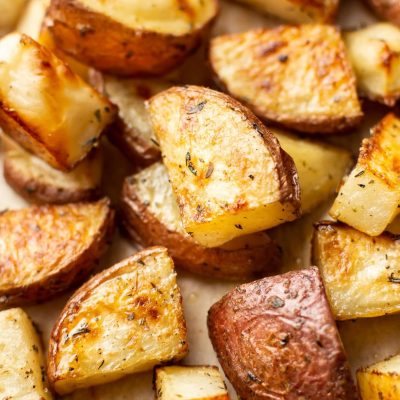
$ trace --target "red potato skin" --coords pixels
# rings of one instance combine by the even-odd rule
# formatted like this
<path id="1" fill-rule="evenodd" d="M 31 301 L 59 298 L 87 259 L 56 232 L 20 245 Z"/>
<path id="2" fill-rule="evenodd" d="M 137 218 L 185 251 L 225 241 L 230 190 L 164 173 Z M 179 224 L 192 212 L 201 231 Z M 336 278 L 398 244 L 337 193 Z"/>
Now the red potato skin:
<path id="1" fill-rule="evenodd" d="M 263 279 L 240 286 L 226 295 L 209 310 L 208 321 L 209 335 L 222 367 L 235 389 L 243 400 L 296 400 L 302 399 L 313 400 L 356 400 L 358 397 L 339 335 L 326 298 L 322 281 L 317 268 L 312 268 Z"/>
<path id="2" fill-rule="evenodd" d="M 378 16 L 391 22 L 399 26 L 400 26 L 400 2 L 397 0 L 364 0 L 369 6 Z"/>

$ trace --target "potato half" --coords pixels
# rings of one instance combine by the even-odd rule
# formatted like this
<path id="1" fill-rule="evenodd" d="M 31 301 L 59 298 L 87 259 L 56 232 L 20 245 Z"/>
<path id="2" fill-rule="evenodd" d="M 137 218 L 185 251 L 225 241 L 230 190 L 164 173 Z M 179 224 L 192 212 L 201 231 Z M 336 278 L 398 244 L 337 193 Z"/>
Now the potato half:
<path id="1" fill-rule="evenodd" d="M 400 3 L 396 0 L 365 0 L 366 2 L 377 15 L 396 24 L 400 26 Z"/>
<path id="2" fill-rule="evenodd" d="M 349 56 L 356 74 L 358 88 L 360 93 L 371 99 L 382 103 L 388 106 L 394 106 L 396 102 L 400 97 L 400 28 L 394 25 L 387 23 L 378 23 L 356 31 L 345 33 L 344 37 Z"/>
<path id="3" fill-rule="evenodd" d="M 154 381 L 157 400 L 228 400 L 230 399 L 223 379 L 217 366 L 167 366 L 156 368 L 154 374 Z"/>
<path id="4" fill-rule="evenodd" d="M 276 271 L 281 263 L 281 252 L 278 246 L 266 233 L 262 232 L 239 237 L 221 247 L 213 248 L 207 248 L 197 244 L 183 228 L 178 206 L 174 197 L 165 166 L 161 163 L 156 163 L 137 174 L 127 178 L 124 183 L 122 196 L 123 224 L 132 239 L 144 246 L 161 245 L 166 247 L 178 267 L 194 273 L 210 277 L 233 280 L 240 280 L 263 276 Z"/>
<path id="5" fill-rule="evenodd" d="M 178 65 L 201 43 L 202 38 L 218 13 L 218 0 L 187 0 L 178 2 L 174 0 L 153 1 L 133 0 L 52 0 L 48 15 L 52 22 L 50 29 L 59 47 L 82 62 L 102 71 L 113 74 L 129 76 L 138 75 L 162 75 Z"/>
<path id="6" fill-rule="evenodd" d="M 356 165 L 341 188 L 337 197 L 329 213 L 333 218 L 341 221 L 369 235 L 374 236 L 380 235 L 399 213 L 400 195 L 399 179 L 400 163 L 400 119 L 391 113 L 381 120 L 371 131 L 371 136 L 363 140 Z"/>
<path id="7" fill-rule="evenodd" d="M 0 125 L 3 130 L 23 147 L 43 159 L 55 168 L 67 171 L 73 169 L 78 162 L 85 158 L 90 151 L 97 146 L 100 134 L 114 117 L 114 107 L 107 99 L 99 95 L 96 91 L 70 70 L 68 66 L 48 50 L 27 36 L 14 33 L 6 36 L 0 42 Z"/>
<path id="8" fill-rule="evenodd" d="M 271 277 L 240 286 L 227 294 L 209 310 L 208 321 L 209 335 L 224 372 L 242 399 L 260 399 L 357 400 L 357 396 L 350 370 L 338 332 L 326 298 L 322 281 L 317 268 L 313 267 L 308 269 Z"/>
<path id="9" fill-rule="evenodd" d="M 51 400 L 54 398 L 48 388 L 44 364 L 44 360 L 40 338 L 32 322 L 26 313 L 21 308 L 15 308 L 0 312 L 0 395 L 3 400 L 21 399 L 32 400 Z"/>
<path id="10" fill-rule="evenodd" d="M 0 306 L 18 305 L 24 303 L 32 303 L 46 300 L 81 282 L 91 271 L 107 247 L 107 242 L 112 231 L 114 214 L 106 198 L 95 203 L 79 203 L 57 206 L 36 206 L 18 210 L 3 211 L 0 216 Z"/>
<path id="11" fill-rule="evenodd" d="M 217 247 L 239 236 L 263 230 L 297 218 L 300 212 L 299 189 L 296 170 L 292 159 L 281 148 L 277 140 L 249 110 L 233 99 L 226 95 L 207 88 L 195 86 L 173 87 L 149 99 L 149 110 L 153 128 L 161 147 L 163 157 L 180 210 L 185 230 L 200 244 L 207 247 Z"/>
<path id="12" fill-rule="evenodd" d="M 282 124 L 300 131 L 311 133 L 335 133 L 355 127 L 361 121 L 362 112 L 357 95 L 355 77 L 346 54 L 346 50 L 338 29 L 330 25 L 312 24 L 295 26 L 282 26 L 271 29 L 262 29 L 218 37 L 213 39 L 210 46 L 210 60 L 217 82 L 232 95 L 248 105 L 260 117 Z"/>
<path id="13" fill-rule="evenodd" d="M 116 380 L 128 374 L 149 370 L 158 363 L 182 359 L 187 353 L 186 329 L 182 306 L 182 301 L 174 270 L 174 265 L 165 248 L 154 247 L 139 252 L 116 265 L 96 275 L 78 290 L 69 301 L 62 312 L 52 332 L 49 346 L 48 365 L 48 373 L 49 379 L 57 393 L 64 394 L 83 388 Z"/>
<path id="14" fill-rule="evenodd" d="M 357 377 L 358 385 L 361 397 L 362 400 L 397 400 L 400 396 L 400 355 L 396 355 L 385 360 L 365 368 L 362 368 L 357 371 Z"/>

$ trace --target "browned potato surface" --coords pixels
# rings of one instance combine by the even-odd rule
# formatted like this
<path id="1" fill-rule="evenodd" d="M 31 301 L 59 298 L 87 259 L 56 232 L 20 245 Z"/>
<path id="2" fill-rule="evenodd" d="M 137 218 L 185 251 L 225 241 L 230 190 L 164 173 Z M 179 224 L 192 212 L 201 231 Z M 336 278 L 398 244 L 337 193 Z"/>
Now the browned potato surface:
<path id="1" fill-rule="evenodd" d="M 358 398 L 341 341 L 325 295 L 323 284 L 317 268 L 311 268 L 267 278 L 237 287 L 226 295 L 209 310 L 208 320 L 209 334 L 223 370 L 241 398 L 248 400 L 278 399 L 287 400 L 303 399 L 312 400 L 349 400 Z"/>
<path id="2" fill-rule="evenodd" d="M 179 65 L 200 43 L 217 14 L 218 10 L 217 0 L 185 0 L 184 2 L 172 0 L 157 1 L 129 0 L 118 1 L 114 0 L 52 0 L 48 15 L 51 20 L 50 30 L 54 37 L 57 45 L 64 51 L 82 62 L 102 71 L 118 75 L 132 76 L 137 75 L 161 75 Z"/>
<path id="3" fill-rule="evenodd" d="M 261 232 L 240 237 L 220 247 L 212 248 L 207 248 L 196 243 L 183 228 L 177 203 L 174 197 L 165 166 L 161 163 L 156 163 L 137 174 L 127 178 L 124 183 L 122 197 L 123 223 L 130 237 L 136 242 L 144 246 L 161 245 L 166 247 L 178 267 L 194 273 L 210 277 L 233 280 L 241 280 L 264 276 L 276 271 L 281 263 L 281 252 L 276 243 L 265 232 Z"/>
<path id="4" fill-rule="evenodd" d="M 398 25 L 400 25 L 400 3 L 396 0 L 364 0 L 369 4 L 372 9 L 377 15 Z"/>
<path id="5" fill-rule="evenodd" d="M 185 323 L 180 292 L 176 279 L 173 262 L 163 247 L 152 247 L 137 253 L 93 277 L 74 294 L 63 310 L 52 332 L 49 346 L 48 363 L 48 373 L 49 379 L 57 393 L 64 394 L 83 388 L 116 380 L 128 374 L 150 370 L 157 364 L 183 358 L 188 350 Z"/>
<path id="6" fill-rule="evenodd" d="M 307 133 L 335 133 L 353 128 L 361 121 L 362 111 L 357 97 L 355 77 L 347 57 L 345 47 L 337 28 L 328 25 L 312 24 L 295 26 L 282 26 L 271 29 L 262 29 L 218 37 L 213 39 L 210 46 L 210 60 L 217 82 L 231 94 L 249 106 L 258 116 Z"/>
<path id="7" fill-rule="evenodd" d="M 26 303 L 33 303 L 46 300 L 64 291 L 83 280 L 90 272 L 106 248 L 113 225 L 113 212 L 106 198 L 95 203 L 80 203 L 57 206 L 38 206 L 17 210 L 3 211 L 0 216 L 0 306 L 8 306 Z"/>

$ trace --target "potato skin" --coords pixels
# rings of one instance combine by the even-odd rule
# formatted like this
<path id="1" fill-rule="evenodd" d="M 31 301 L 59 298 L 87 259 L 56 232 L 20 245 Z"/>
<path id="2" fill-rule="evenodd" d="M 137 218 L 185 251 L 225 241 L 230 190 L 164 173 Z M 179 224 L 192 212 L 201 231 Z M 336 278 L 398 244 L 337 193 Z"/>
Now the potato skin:
<path id="1" fill-rule="evenodd" d="M 240 286 L 226 295 L 209 310 L 208 321 L 209 335 L 225 373 L 242 399 L 247 400 L 277 399 L 296 400 L 303 398 L 309 400 L 344 400 L 357 399 L 356 391 L 340 338 L 325 295 L 323 286 L 317 267 L 267 278 Z"/>
<path id="2" fill-rule="evenodd" d="M 201 28 L 185 35 L 178 36 L 147 31 L 134 30 L 104 15 L 90 11 L 76 0 L 53 0 L 47 14 L 53 23 L 49 27 L 57 45 L 67 53 L 82 62 L 92 66 L 98 70 L 112 74 L 124 76 L 148 76 L 165 74 L 181 63 L 184 59 L 200 45 L 203 37 L 207 32 L 216 16 Z"/>
<path id="3" fill-rule="evenodd" d="M 380 17 L 400 26 L 400 3 L 396 0 L 364 0 L 376 14 Z"/>

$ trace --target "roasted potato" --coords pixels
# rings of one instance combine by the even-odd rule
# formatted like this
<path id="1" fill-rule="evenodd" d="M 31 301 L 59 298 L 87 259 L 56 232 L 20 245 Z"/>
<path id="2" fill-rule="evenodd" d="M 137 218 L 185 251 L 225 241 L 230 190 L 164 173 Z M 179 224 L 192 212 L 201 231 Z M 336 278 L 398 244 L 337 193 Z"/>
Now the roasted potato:
<path id="1" fill-rule="evenodd" d="M 300 212 L 299 185 L 293 160 L 281 148 L 277 140 L 249 110 L 227 95 L 205 88 L 196 86 L 172 87 L 151 98 L 148 104 L 153 128 L 161 147 L 163 157 L 180 210 L 185 230 L 200 244 L 206 247 L 217 247 L 237 237 L 266 229 L 297 218 Z"/>
<path id="2" fill-rule="evenodd" d="M 376 237 L 372 237 L 341 223 L 321 222 L 315 226 L 315 231 L 313 241 L 313 263 L 319 267 L 326 291 L 335 319 L 341 320 L 385 315 L 400 311 L 400 280 L 398 262 L 400 254 L 400 243 L 397 236 L 386 232 Z"/>
<path id="3" fill-rule="evenodd" d="M 400 168 L 400 119 L 391 113 L 381 120 L 371 131 L 371 136 L 363 140 L 356 165 L 341 188 L 337 197 L 329 213 L 333 218 L 341 221 L 371 236 L 376 236 L 382 233 L 399 212 L 400 196 L 400 189 L 398 183 Z"/>
<path id="4" fill-rule="evenodd" d="M 321 22 L 332 22 L 336 14 L 340 0 L 321 0 L 317 1 L 301 0 L 281 0 L 277 1 L 271 0 L 236 0 L 240 2 L 256 8 L 262 12 L 269 14 L 294 23 Z"/>
<path id="5" fill-rule="evenodd" d="M 73 170 L 70 172 L 63 172 L 53 168 L 39 158 L 28 152 L 10 139 L 6 137 L 11 144 L 6 151 L 4 157 L 4 177 L 8 184 L 18 193 L 30 202 L 60 204 L 93 200 L 99 198 L 100 194 L 100 185 L 102 174 L 102 154 L 100 149 L 92 153 Z M 0 135 L 4 140 L 5 137 Z"/>
<path id="6" fill-rule="evenodd" d="M 7 36 L 0 41 L 0 127 L 23 147 L 43 159 L 55 168 L 66 171 L 73 169 L 98 143 L 99 137 L 103 130 L 114 118 L 114 106 L 69 69 L 69 67 L 48 50 L 27 36 L 14 33 Z"/>
<path id="7" fill-rule="evenodd" d="M 385 360 L 365 368 L 362 368 L 357 371 L 357 377 L 358 385 L 361 397 L 362 400 L 397 400 L 400 396 L 400 355 L 396 355 Z"/>
<path id="8" fill-rule="evenodd" d="M 400 95 L 400 28 L 388 23 L 378 23 L 366 27 L 362 29 L 346 33 L 344 37 L 350 59 L 356 74 L 358 88 L 361 94 L 372 100 L 380 102 L 388 106 L 394 106 Z"/>
<path id="9" fill-rule="evenodd" d="M 365 0 L 370 6 L 375 13 L 382 18 L 390 21 L 400 26 L 400 3 L 396 0 Z"/>
<path id="10" fill-rule="evenodd" d="M 0 18 L 0 36 L 6 34 L 14 28 L 17 23 L 19 18 L 23 12 L 27 2 L 27 0 L 0 0 L 0 11 L 1 9 Z"/>
<path id="11" fill-rule="evenodd" d="M 78 290 L 69 301 L 62 312 L 51 334 L 48 359 L 48 373 L 49 379 L 57 393 L 64 394 L 83 388 L 116 380 L 125 375 L 148 370 L 160 363 L 183 358 L 188 350 L 181 295 L 177 285 L 173 262 L 163 247 L 154 247 L 139 252 L 116 265 L 96 275 Z"/>
<path id="12" fill-rule="evenodd" d="M 208 323 L 210 337 L 224 372 L 242 399 L 259 399 L 356 400 L 357 396 L 342 344 L 326 298 L 322 282 L 317 268 L 312 268 L 271 277 L 240 286 L 227 294 L 209 310 Z"/>
<path id="13" fill-rule="evenodd" d="M 15 308 L 0 312 L 0 398 L 3 400 L 24 399 L 29 400 L 52 400 L 52 395 L 48 388 L 44 365 L 44 359 L 39 336 L 27 314 L 21 308 Z"/>
<path id="14" fill-rule="evenodd" d="M 361 121 L 362 113 L 356 90 L 356 80 L 347 56 L 345 47 L 337 28 L 327 25 L 312 24 L 314 25 L 282 26 L 271 29 L 263 29 L 217 37 L 212 40 L 210 46 L 210 60 L 217 82 L 232 95 L 248 105 L 258 116 L 307 133 L 333 133 L 347 130 L 355 126 Z"/>
<path id="15" fill-rule="evenodd" d="M 217 366 L 167 366 L 156 368 L 154 374 L 154 381 L 157 400 L 228 400 L 230 399 L 223 379 Z"/>
<path id="16" fill-rule="evenodd" d="M 29 36 L 35 40 L 38 40 L 42 27 L 43 22 L 46 12 L 47 8 L 50 4 L 50 0 L 29 0 L 29 1 L 20 19 L 16 28 L 16 31 L 25 34 Z"/>
<path id="17" fill-rule="evenodd" d="M 121 1 L 83 0 L 52 0 L 48 15 L 51 20 L 50 30 L 58 46 L 64 51 L 82 62 L 102 71 L 118 75 L 130 76 L 139 75 L 159 75 L 164 74 L 180 64 L 200 43 L 218 13 L 218 0 L 186 0 L 180 3 L 173 0 L 156 1 L 128 0 Z"/>
<path id="18" fill-rule="evenodd" d="M 318 141 L 313 141 L 297 137 L 287 132 L 271 126 L 271 131 L 278 139 L 281 146 L 293 159 L 298 173 L 300 188 L 302 213 L 307 213 L 328 199 L 335 191 L 351 165 L 352 159 L 350 152 L 344 149 Z"/>
<path id="19" fill-rule="evenodd" d="M 9 306 L 44 301 L 64 291 L 83 280 L 91 271 L 106 248 L 113 224 L 113 212 L 106 198 L 95 203 L 80 203 L 57 206 L 35 206 L 19 210 L 5 210 L 0 215 L 0 306 Z"/>
<path id="20" fill-rule="evenodd" d="M 276 271 L 281 263 L 281 251 L 275 242 L 264 232 L 239 237 L 221 247 L 213 248 L 207 248 L 197 244 L 183 228 L 177 203 L 174 197 L 165 166 L 161 163 L 156 163 L 137 174 L 127 178 L 124 183 L 122 196 L 123 224 L 130 237 L 136 242 L 144 246 L 161 245 L 166 247 L 177 266 L 188 271 L 210 277 L 233 280 L 240 280 L 263 276 Z"/>

